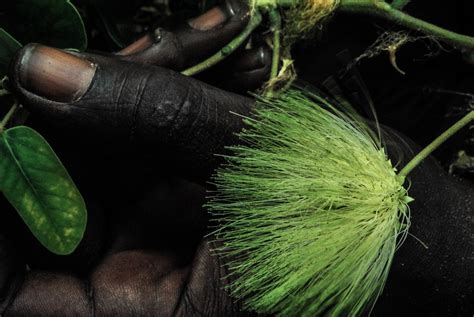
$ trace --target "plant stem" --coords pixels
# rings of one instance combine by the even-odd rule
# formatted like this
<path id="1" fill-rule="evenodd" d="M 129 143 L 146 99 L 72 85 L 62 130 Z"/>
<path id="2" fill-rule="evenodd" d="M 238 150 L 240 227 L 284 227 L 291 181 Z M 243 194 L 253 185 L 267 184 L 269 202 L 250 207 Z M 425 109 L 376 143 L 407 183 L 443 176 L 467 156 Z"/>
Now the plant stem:
<path id="1" fill-rule="evenodd" d="M 277 77 L 279 68 L 281 39 L 281 27 L 282 23 L 281 16 L 277 8 L 274 8 L 269 11 L 269 17 L 273 34 L 273 52 L 271 69 L 270 76 L 270 80 L 271 80 Z"/>
<path id="2" fill-rule="evenodd" d="M 293 6 L 297 3 L 293 0 L 258 0 L 258 2 L 257 6 L 261 8 L 276 7 L 276 6 L 281 7 L 286 7 Z"/>
<path id="3" fill-rule="evenodd" d="M 396 9 L 401 10 L 407 5 L 409 4 L 410 0 L 393 0 L 390 4 L 392 8 Z"/>
<path id="4" fill-rule="evenodd" d="M 339 7 L 339 11 L 349 13 L 362 14 L 381 18 L 411 29 L 430 35 L 463 51 L 474 51 L 474 37 L 472 37 L 452 32 L 432 24 L 416 18 L 396 9 L 389 4 L 381 0 L 341 0 Z"/>
<path id="5" fill-rule="evenodd" d="M 268 98 L 273 97 L 274 93 L 274 86 L 272 83 L 273 80 L 278 77 L 279 65 L 280 60 L 281 42 L 281 33 L 282 21 L 279 9 L 275 7 L 269 10 L 269 17 L 271 28 L 273 35 L 272 61 L 269 79 L 267 83 L 267 87 L 264 92 L 264 95 Z"/>
<path id="6" fill-rule="evenodd" d="M 443 133 L 430 144 L 427 146 L 419 153 L 399 172 L 399 176 L 405 177 L 417 166 L 427 157 L 435 150 L 448 139 L 464 127 L 474 120 L 474 111 L 471 111 L 447 130 Z"/>
<path id="7" fill-rule="evenodd" d="M 235 38 L 218 52 L 212 56 L 200 63 L 194 66 L 183 71 L 182 74 L 187 76 L 191 76 L 199 73 L 213 66 L 223 60 L 238 48 L 260 24 L 262 20 L 262 16 L 258 10 L 255 10 L 250 18 L 249 22 L 244 30 Z"/>
<path id="8" fill-rule="evenodd" d="M 0 97 L 5 96 L 10 94 L 10 92 L 8 90 L 4 89 L 0 89 Z"/>
<path id="9" fill-rule="evenodd" d="M 16 100 L 15 102 L 3 119 L 0 123 L 0 133 L 1 135 L 4 131 L 9 121 L 10 120 L 17 109 L 18 107 L 18 103 Z"/>

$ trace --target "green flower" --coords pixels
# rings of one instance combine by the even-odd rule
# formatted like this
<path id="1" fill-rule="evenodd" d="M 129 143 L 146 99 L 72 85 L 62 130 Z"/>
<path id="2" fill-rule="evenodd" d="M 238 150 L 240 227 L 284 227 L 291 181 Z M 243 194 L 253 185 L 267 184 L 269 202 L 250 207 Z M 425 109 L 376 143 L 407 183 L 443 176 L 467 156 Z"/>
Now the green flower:
<path id="1" fill-rule="evenodd" d="M 254 118 L 245 118 L 248 128 L 239 134 L 244 145 L 231 147 L 234 155 L 227 157 L 228 163 L 218 171 L 214 179 L 217 188 L 208 205 L 219 227 L 215 233 L 223 246 L 216 251 L 225 259 L 235 280 L 230 288 L 231 295 L 242 300 L 245 308 L 280 315 L 314 316 L 323 314 L 331 316 L 354 316 L 371 308 L 384 286 L 395 251 L 406 235 L 409 225 L 409 209 L 407 205 L 411 200 L 403 186 L 404 179 L 398 176 L 377 135 L 349 107 L 332 105 L 322 98 L 291 89 L 275 99 L 260 99 Z"/>

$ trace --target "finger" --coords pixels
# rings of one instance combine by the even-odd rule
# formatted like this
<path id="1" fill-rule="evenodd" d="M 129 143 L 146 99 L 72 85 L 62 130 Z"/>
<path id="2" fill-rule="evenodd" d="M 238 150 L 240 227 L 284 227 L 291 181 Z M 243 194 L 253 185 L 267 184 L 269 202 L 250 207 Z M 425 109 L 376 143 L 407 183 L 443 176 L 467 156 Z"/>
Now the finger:
<path id="1" fill-rule="evenodd" d="M 46 316 L 50 317 L 75 316 L 172 316 L 186 283 L 189 267 L 179 261 L 179 257 L 152 251 L 136 250 L 131 250 L 114 254 L 105 258 L 86 281 L 65 272 L 53 271 L 31 271 L 27 276 L 22 286 L 5 313 L 6 316 Z"/>
<path id="2" fill-rule="evenodd" d="M 181 259 L 179 254 L 137 250 L 131 250 L 118 253 L 108 257 L 104 260 L 91 277 L 91 285 L 94 291 L 95 312 L 97 316 L 172 316 L 185 284 L 189 268 Z"/>
<path id="3" fill-rule="evenodd" d="M 214 243 L 204 240 L 198 248 L 195 255 L 192 265 L 192 270 L 188 277 L 186 286 L 183 291 L 180 302 L 178 303 L 176 313 L 179 316 L 251 316 L 251 313 L 243 311 L 234 298 L 231 298 L 226 288 L 230 281 L 228 277 L 229 273 L 226 267 L 211 250 L 216 247 Z"/>
<path id="4" fill-rule="evenodd" d="M 256 48 L 248 49 L 242 52 L 238 57 L 234 59 L 233 64 L 233 70 L 239 72 L 254 71 L 262 68 L 267 65 L 269 60 L 271 61 L 271 52 L 269 48 L 265 46 L 263 46 Z"/>
<path id="5" fill-rule="evenodd" d="M 165 182 L 149 193 L 133 212 L 116 209 L 110 219 L 111 229 L 102 228 L 101 233 L 106 234 L 113 244 L 101 256 L 101 261 L 93 260 L 93 271 L 88 267 L 89 259 L 79 258 L 77 252 L 71 256 L 59 257 L 41 251 L 38 258 L 38 250 L 30 255 L 30 248 L 23 249 L 23 245 L 15 249 L 16 255 L 25 252 L 31 270 L 22 284 L 23 278 L 19 278 L 17 283 L 13 283 L 13 269 L 23 269 L 22 264 L 10 265 L 4 271 L 5 277 L 3 290 L 13 289 L 10 296 L 17 294 L 15 299 L 4 303 L 8 306 L 7 316 L 87 316 L 96 314 L 100 316 L 151 316 L 158 315 L 169 316 L 173 312 L 183 290 L 196 247 L 203 234 L 203 228 L 194 233 L 196 225 L 190 223 L 193 219 L 203 227 L 202 210 L 195 216 L 193 209 L 199 209 L 203 202 L 204 192 L 201 187 L 184 181 Z M 84 245 L 102 244 L 102 238 L 89 235 L 90 225 L 96 226 L 97 221 L 93 221 L 88 227 L 84 239 L 78 249 L 84 249 Z M 4 252 L 0 266 L 13 259 Z M 76 277 L 91 276 L 87 281 Z M 89 210 L 91 218 L 96 214 L 93 210 Z M 4 250 L 0 242 L 0 253 Z M 7 240 L 17 241 L 11 237 Z M 190 220 L 189 214 L 193 214 Z"/>
<path id="6" fill-rule="evenodd" d="M 129 250 L 106 256 L 87 280 L 82 280 L 70 274 L 57 271 L 30 271 L 16 297 L 5 312 L 5 316 L 160 316 L 234 316 L 240 314 L 248 317 L 248 313 L 241 313 L 238 307 L 228 295 L 225 289 L 227 272 L 216 257 L 211 254 L 210 245 L 204 241 L 198 248 L 186 253 L 178 250 L 164 252 L 159 250 Z"/>
<path id="7" fill-rule="evenodd" d="M 86 283 L 70 274 L 48 271 L 32 271 L 27 274 L 21 287 L 15 297 L 5 311 L 5 316 L 34 316 L 43 317 L 78 316 L 89 316 L 93 315 L 93 305 L 89 298 L 90 291 Z"/>
<path id="8" fill-rule="evenodd" d="M 235 94 L 225 92 L 174 72 L 166 69 L 97 56 L 82 57 L 36 44 L 31 44 L 24 47 L 17 55 L 10 68 L 10 74 L 12 89 L 23 104 L 34 113 L 50 124 L 63 129 L 62 133 L 73 130 L 76 137 L 112 142 L 123 148 L 136 146 L 137 150 L 155 157 L 169 156 L 182 163 L 179 169 L 188 171 L 195 175 L 209 175 L 220 160 L 214 153 L 223 153 L 224 146 L 236 143 L 235 133 L 243 128 L 242 118 L 235 114 L 248 115 L 252 106 L 252 100 Z"/>
<path id="9" fill-rule="evenodd" d="M 261 47 L 261 48 L 249 50 L 242 54 L 242 58 L 238 60 L 229 79 L 226 83 L 226 89 L 237 92 L 241 92 L 241 93 L 255 90 L 262 87 L 264 83 L 269 80 L 271 65 L 271 50 L 267 47 Z"/>
<path id="10" fill-rule="evenodd" d="M 225 3 L 210 10 L 202 15 L 191 20 L 177 28 L 171 31 L 158 28 L 139 39 L 118 53 L 122 59 L 137 62 L 152 64 L 165 67 L 176 70 L 182 70 L 196 64 L 217 51 L 223 47 L 242 31 L 248 21 L 249 15 L 248 7 L 243 0 L 227 0 Z"/>
<path id="11" fill-rule="evenodd" d="M 272 56 L 271 51 L 267 46 L 263 46 L 255 48 L 249 49 L 238 52 L 231 58 L 213 68 L 212 71 L 206 72 L 196 78 L 209 83 L 225 90 L 243 94 L 257 89 L 262 87 L 265 82 L 269 80 Z"/>

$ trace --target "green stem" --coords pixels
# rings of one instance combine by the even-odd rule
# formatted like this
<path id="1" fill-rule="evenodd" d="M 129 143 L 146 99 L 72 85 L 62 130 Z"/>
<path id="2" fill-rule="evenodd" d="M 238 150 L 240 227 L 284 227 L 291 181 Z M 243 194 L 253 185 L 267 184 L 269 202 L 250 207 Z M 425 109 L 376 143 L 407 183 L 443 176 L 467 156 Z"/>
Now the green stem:
<path id="1" fill-rule="evenodd" d="M 367 15 L 382 18 L 400 25 L 435 37 L 463 51 L 474 51 L 474 37 L 472 37 L 452 32 L 432 24 L 416 18 L 396 9 L 389 4 L 381 0 L 341 0 L 339 8 L 339 11 L 343 12 Z"/>
<path id="2" fill-rule="evenodd" d="M 286 7 L 295 6 L 295 4 L 296 4 L 294 0 L 258 0 L 258 4 L 255 4 L 260 8 L 265 8 L 272 7 L 272 8 L 277 6 L 280 7 Z"/>
<path id="3" fill-rule="evenodd" d="M 15 102 L 3 119 L 0 123 L 0 133 L 1 135 L 4 131 L 10 119 L 11 119 L 18 107 L 18 102 L 15 101 Z"/>
<path id="4" fill-rule="evenodd" d="M 260 24 L 262 20 L 261 14 L 256 10 L 255 11 L 250 18 L 249 22 L 244 30 L 235 38 L 218 52 L 212 56 L 200 63 L 194 66 L 183 71 L 182 74 L 187 76 L 191 76 L 199 73 L 213 66 L 223 60 L 238 48 Z"/>
<path id="5" fill-rule="evenodd" d="M 427 157 L 442 144 L 448 139 L 464 127 L 474 120 L 474 110 L 467 114 L 467 115 L 457 122 L 437 138 L 433 142 L 427 146 L 419 153 L 399 172 L 399 176 L 405 177 L 416 167 Z"/>
<path id="6" fill-rule="evenodd" d="M 276 78 L 278 74 L 280 57 L 281 35 L 281 27 L 282 23 L 281 16 L 278 9 L 275 8 L 269 11 L 269 17 L 271 25 L 271 29 L 273 33 L 273 52 L 271 69 L 270 76 L 270 80 Z"/>
<path id="7" fill-rule="evenodd" d="M 269 10 L 269 17 L 271 28 L 273 35 L 273 46 L 272 61 L 269 80 L 268 83 L 271 83 L 273 79 L 277 78 L 279 69 L 280 56 L 281 48 L 281 33 L 282 21 L 280 13 L 278 8 L 273 8 Z M 265 91 L 264 94 L 267 98 L 273 97 L 274 93 L 274 88 L 272 84 L 270 84 Z"/>
<path id="8" fill-rule="evenodd" d="M 4 89 L 0 89 L 0 97 L 5 96 L 10 94 L 10 92 L 8 90 Z"/>
<path id="9" fill-rule="evenodd" d="M 405 6 L 409 4 L 410 0 L 394 0 L 389 4 L 395 9 L 402 10 Z"/>

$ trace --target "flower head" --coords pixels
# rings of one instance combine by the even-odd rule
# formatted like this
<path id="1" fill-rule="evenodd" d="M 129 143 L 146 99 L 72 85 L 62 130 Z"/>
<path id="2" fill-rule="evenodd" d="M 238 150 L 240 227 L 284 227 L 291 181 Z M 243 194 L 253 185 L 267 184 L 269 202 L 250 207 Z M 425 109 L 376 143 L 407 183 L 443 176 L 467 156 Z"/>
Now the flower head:
<path id="1" fill-rule="evenodd" d="M 223 246 L 217 250 L 221 257 L 225 257 L 235 281 L 230 288 L 231 294 L 243 301 L 244 307 L 257 311 L 282 315 L 354 315 L 371 308 L 384 286 L 397 245 L 403 240 L 409 225 L 409 210 L 406 205 L 410 200 L 404 187 L 376 134 L 351 109 L 329 104 L 324 98 L 291 89 L 274 99 L 260 99 L 254 117 L 245 119 L 249 127 L 239 134 L 244 145 L 231 147 L 234 155 L 227 158 L 228 164 L 218 170 L 214 180 L 217 188 L 208 206 L 219 225 L 215 235 Z"/>

